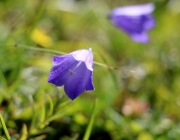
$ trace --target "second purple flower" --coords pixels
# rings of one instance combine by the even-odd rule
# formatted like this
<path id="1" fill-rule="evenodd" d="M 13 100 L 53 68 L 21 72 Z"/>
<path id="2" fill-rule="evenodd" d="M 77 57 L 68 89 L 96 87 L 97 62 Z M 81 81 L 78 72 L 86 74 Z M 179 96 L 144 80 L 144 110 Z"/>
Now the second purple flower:
<path id="1" fill-rule="evenodd" d="M 154 5 L 150 3 L 149 4 L 139 5 L 130 6 L 126 6 L 114 9 L 109 16 L 110 19 L 113 24 L 117 27 L 121 29 L 128 34 L 131 38 L 133 40 L 136 42 L 141 43 L 148 43 L 149 39 L 149 37 L 147 31 L 155 27 L 156 22 L 155 21 L 154 16 L 153 18 L 152 13 L 154 10 Z"/>

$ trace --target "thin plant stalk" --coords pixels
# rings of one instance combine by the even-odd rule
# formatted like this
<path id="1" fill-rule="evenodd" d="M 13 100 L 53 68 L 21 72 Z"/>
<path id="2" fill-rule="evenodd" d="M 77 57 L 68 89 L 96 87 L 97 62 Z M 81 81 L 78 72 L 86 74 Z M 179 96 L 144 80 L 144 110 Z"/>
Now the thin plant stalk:
<path id="1" fill-rule="evenodd" d="M 0 121 L 2 125 L 4 132 L 6 136 L 7 140 L 10 140 L 11 138 L 9 134 L 6 126 L 3 118 L 1 114 L 0 115 Z"/>
<path id="2" fill-rule="evenodd" d="M 5 45 L 8 46 L 13 46 L 21 48 L 33 50 L 42 51 L 46 52 L 53 53 L 61 55 L 64 55 L 68 53 L 66 53 L 50 49 L 48 49 L 42 48 L 29 46 L 25 45 L 19 45 L 15 44 L 13 45 Z M 96 61 L 94 61 L 94 64 L 104 67 L 109 69 L 118 70 L 127 71 L 133 73 L 137 73 L 137 71 L 127 69 L 119 67 L 115 67 L 109 66 L 105 64 L 100 63 Z"/>
<path id="3" fill-rule="evenodd" d="M 94 105 L 92 115 L 90 119 L 90 121 L 86 130 L 83 140 L 89 140 L 90 135 L 92 130 L 96 115 L 98 100 L 99 99 L 96 99 Z"/>

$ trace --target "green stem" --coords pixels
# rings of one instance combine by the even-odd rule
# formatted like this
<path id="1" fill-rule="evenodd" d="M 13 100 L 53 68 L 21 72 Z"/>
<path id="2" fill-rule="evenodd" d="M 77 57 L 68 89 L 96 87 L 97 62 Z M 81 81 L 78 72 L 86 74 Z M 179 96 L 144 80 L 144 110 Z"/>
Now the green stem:
<path id="1" fill-rule="evenodd" d="M 57 51 L 55 50 L 42 48 L 29 46 L 25 45 L 5 45 L 7 46 L 11 46 L 20 47 L 21 48 L 34 50 L 48 52 L 62 55 L 68 54 L 60 51 Z M 121 70 L 133 73 L 138 73 L 136 71 L 123 68 L 119 67 L 114 67 L 106 65 L 107 64 L 100 63 L 96 61 L 94 61 L 94 64 L 104 67 L 110 69 L 117 70 Z"/>
<path id="2" fill-rule="evenodd" d="M 0 121 L 1 123 L 6 136 L 7 140 L 10 140 L 11 138 L 6 127 L 4 120 L 1 114 L 0 115 Z"/>
<path id="3" fill-rule="evenodd" d="M 20 47 L 21 48 L 34 50 L 47 52 L 54 53 L 62 55 L 66 54 L 66 53 L 54 50 L 50 49 L 41 48 L 37 47 L 33 47 L 24 45 L 13 45 L 16 47 Z"/>
<path id="4" fill-rule="evenodd" d="M 92 115 L 89 123 L 84 136 L 83 140 L 89 140 L 90 135 L 92 130 L 95 119 L 97 107 L 98 101 L 98 99 L 96 99 L 94 105 Z"/>

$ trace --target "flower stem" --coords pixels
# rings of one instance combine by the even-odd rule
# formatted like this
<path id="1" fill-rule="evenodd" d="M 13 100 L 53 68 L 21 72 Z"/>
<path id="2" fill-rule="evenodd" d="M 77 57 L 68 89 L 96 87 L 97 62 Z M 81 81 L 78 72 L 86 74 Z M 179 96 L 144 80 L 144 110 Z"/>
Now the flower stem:
<path id="1" fill-rule="evenodd" d="M 7 140 L 10 140 L 11 138 L 6 127 L 4 120 L 1 114 L 0 115 L 0 121 L 1 123 L 6 136 Z"/>
<path id="2" fill-rule="evenodd" d="M 136 71 L 123 68 L 119 67 L 115 67 L 109 66 L 105 64 L 104 64 L 94 61 L 94 64 L 104 67 L 108 68 L 109 69 L 118 70 L 129 71 L 127 72 L 138 73 Z"/>
<path id="3" fill-rule="evenodd" d="M 42 48 L 29 46 L 25 45 L 20 45 L 14 44 L 16 45 L 5 45 L 7 46 L 11 46 L 20 47 L 21 48 L 34 50 L 48 52 L 62 55 L 68 54 L 60 51 L 57 51 L 55 50 Z M 118 70 L 127 71 L 133 73 L 138 73 L 136 71 L 123 68 L 119 67 L 115 67 L 109 66 L 105 64 L 95 61 L 94 60 L 94 64 L 104 67 L 109 69 Z"/>
<path id="4" fill-rule="evenodd" d="M 92 130 L 95 119 L 97 107 L 98 101 L 98 99 L 96 99 L 94 104 L 93 109 L 92 115 L 90 119 L 90 121 L 86 130 L 83 140 L 89 140 L 90 135 Z"/>
<path id="5" fill-rule="evenodd" d="M 39 47 L 34 47 L 23 45 L 13 45 L 16 47 L 20 47 L 21 48 L 34 50 L 47 52 L 59 54 L 63 55 L 66 54 L 66 53 L 54 50 L 50 49 L 41 48 Z"/>

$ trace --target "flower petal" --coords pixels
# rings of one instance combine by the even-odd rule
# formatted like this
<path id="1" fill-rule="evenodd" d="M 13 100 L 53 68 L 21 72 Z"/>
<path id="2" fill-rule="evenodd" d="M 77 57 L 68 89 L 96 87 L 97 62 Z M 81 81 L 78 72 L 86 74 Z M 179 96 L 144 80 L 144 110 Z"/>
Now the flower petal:
<path id="1" fill-rule="evenodd" d="M 93 76 L 93 73 L 91 71 L 91 73 L 88 80 L 86 87 L 86 91 L 88 92 L 89 91 L 94 90 L 93 79 L 92 80 Z"/>
<path id="2" fill-rule="evenodd" d="M 88 49 L 84 49 L 76 51 L 75 51 L 71 53 L 73 56 L 77 61 L 81 61 L 85 62 L 86 66 L 89 70 L 93 71 L 93 55 L 91 49 L 87 50 Z"/>
<path id="3" fill-rule="evenodd" d="M 73 100 L 79 95 L 86 89 L 86 86 L 89 81 L 89 79 L 92 75 L 92 71 L 88 70 L 84 62 L 82 62 L 75 70 L 73 74 L 68 78 L 64 86 L 64 89 L 69 98 Z"/>
<path id="4" fill-rule="evenodd" d="M 70 54 L 66 54 L 68 55 L 56 56 L 54 56 L 52 62 L 53 60 L 53 65 L 58 65 L 62 63 L 67 60 L 70 56 Z"/>
<path id="5" fill-rule="evenodd" d="M 143 31 L 143 24 L 142 17 L 135 17 L 121 16 L 117 16 L 119 17 L 114 17 L 112 20 L 113 24 L 116 26 L 129 34 L 135 33 L 139 33 Z"/>
<path id="6" fill-rule="evenodd" d="M 57 86 L 61 86 L 64 85 L 66 80 L 67 80 L 70 75 L 70 70 L 73 70 L 78 63 L 79 62 L 75 60 L 72 55 L 67 55 L 69 56 L 64 59 L 64 56 L 62 56 L 62 59 L 63 61 L 57 65 L 58 64 L 56 63 L 56 65 L 53 66 L 51 70 L 48 78 L 48 82 L 53 84 Z M 55 57 L 59 59 L 57 60 L 61 60 L 61 57 Z M 61 61 L 56 61 L 54 62 L 59 62 Z"/>
<path id="7" fill-rule="evenodd" d="M 126 6 L 114 9 L 111 14 L 113 16 L 118 16 L 122 15 L 131 16 L 138 16 L 147 14 L 151 14 L 154 10 L 155 7 L 154 6 L 152 3 L 147 3 L 149 4 L 138 5 Z"/>
<path id="8" fill-rule="evenodd" d="M 145 30 L 149 30 L 155 27 L 156 23 L 156 22 L 153 16 L 151 15 L 146 15 L 142 18 L 144 18 L 144 25 L 143 26 Z"/>
<path id="9" fill-rule="evenodd" d="M 133 40 L 136 42 L 143 43 L 148 43 L 149 41 L 149 37 L 147 33 L 146 32 L 142 32 L 142 33 L 135 34 L 131 34 L 131 36 L 130 36 L 132 39 Z"/>

